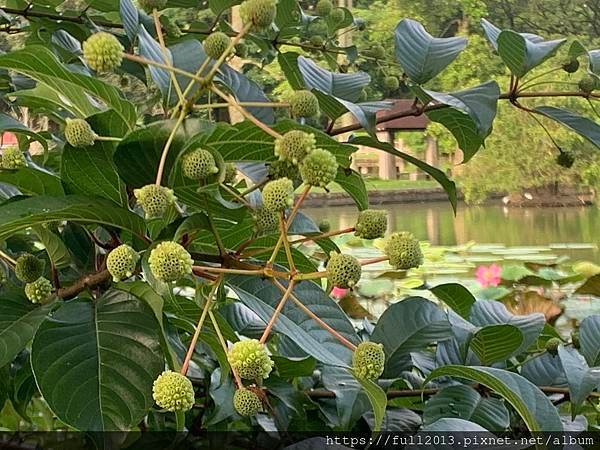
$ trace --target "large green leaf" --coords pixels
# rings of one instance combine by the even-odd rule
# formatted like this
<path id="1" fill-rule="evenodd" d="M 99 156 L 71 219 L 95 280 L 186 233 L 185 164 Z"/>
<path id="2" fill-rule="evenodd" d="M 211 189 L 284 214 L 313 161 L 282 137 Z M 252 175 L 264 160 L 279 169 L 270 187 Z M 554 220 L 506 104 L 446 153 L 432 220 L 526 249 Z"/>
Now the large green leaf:
<path id="1" fill-rule="evenodd" d="M 0 182 L 10 184 L 16 187 L 23 193 L 29 195 L 63 196 L 64 192 L 60 178 L 57 177 L 47 172 L 28 167 L 24 167 L 17 170 L 4 171 L 0 170 Z"/>
<path id="2" fill-rule="evenodd" d="M 477 355 L 483 365 L 488 365 L 497 362 L 504 361 L 520 348 L 523 341 L 523 336 L 519 328 L 508 324 L 500 324 L 496 325 L 489 325 L 482 328 L 475 333 L 470 342 L 469 348 Z"/>
<path id="3" fill-rule="evenodd" d="M 374 426 L 372 431 L 380 431 L 383 420 L 384 419 L 387 405 L 387 396 L 384 390 L 377 384 L 371 380 L 361 378 L 356 376 L 356 374 L 351 370 L 352 373 L 363 388 L 371 404 L 374 415 Z"/>
<path id="4" fill-rule="evenodd" d="M 449 179 L 443 171 L 430 165 L 423 161 L 408 154 L 395 149 L 392 144 L 385 142 L 381 142 L 369 136 L 358 136 L 350 140 L 349 143 L 355 145 L 361 145 L 379 149 L 398 157 L 415 166 L 429 175 L 438 182 L 448 195 L 450 203 L 455 211 L 457 206 L 457 196 L 455 183 Z"/>
<path id="5" fill-rule="evenodd" d="M 61 95 L 65 97 L 78 112 L 79 116 L 86 117 L 99 111 L 90 101 L 88 95 L 97 98 L 114 110 L 131 129 L 134 125 L 137 117 L 135 107 L 123 97 L 120 91 L 116 88 L 95 78 L 72 72 L 56 58 L 48 48 L 42 46 L 32 45 L 20 50 L 0 55 L 0 67 L 14 70 L 45 84 Z"/>
<path id="6" fill-rule="evenodd" d="M 351 351 L 318 324 L 289 299 L 274 326 L 275 331 L 285 335 L 291 339 L 306 353 L 323 363 L 339 366 L 348 366 L 352 355 Z M 301 302 L 322 320 L 351 342 L 357 344 L 359 340 L 353 327 L 346 316 L 336 303 L 322 291 L 320 287 L 311 281 L 304 281 L 294 288 L 294 293 Z M 272 316 L 275 309 L 282 295 L 281 291 L 268 280 L 264 280 L 257 277 L 239 276 L 226 278 L 227 285 L 232 288 L 242 302 L 263 320 L 266 324 Z"/>
<path id="7" fill-rule="evenodd" d="M 595 314 L 587 317 L 580 323 L 580 338 L 581 352 L 585 357 L 589 365 L 593 367 L 600 366 L 600 315 Z"/>
<path id="8" fill-rule="evenodd" d="M 34 232 L 38 237 L 44 246 L 50 260 L 55 267 L 61 269 L 67 267 L 71 261 L 69 250 L 60 237 L 51 230 L 44 226 L 41 225 L 33 227 Z"/>
<path id="9" fill-rule="evenodd" d="M 11 362 L 21 350 L 23 350 L 35 334 L 38 327 L 51 309 L 51 305 L 43 306 L 35 305 L 25 298 L 22 292 L 4 290 L 0 292 L 0 368 Z"/>
<path id="10" fill-rule="evenodd" d="M 0 135 L 4 132 L 12 132 L 18 134 L 23 134 L 29 137 L 33 140 L 38 141 L 47 150 L 47 141 L 43 137 L 12 117 L 3 113 L 0 113 Z"/>
<path id="11" fill-rule="evenodd" d="M 362 176 L 353 170 L 347 169 L 339 169 L 334 181 L 347 192 L 354 201 L 358 209 L 362 211 L 369 208 L 369 202 L 368 193 Z"/>
<path id="12" fill-rule="evenodd" d="M 474 381 L 487 387 L 505 399 L 517 412 L 523 420 L 530 431 L 562 431 L 562 424 L 557 410 L 549 399 L 533 384 L 518 374 L 499 369 L 486 367 L 449 365 L 435 369 L 427 378 L 426 382 L 445 376 L 455 377 Z"/>
<path id="13" fill-rule="evenodd" d="M 46 223 L 69 221 L 85 223 L 94 223 L 117 227 L 128 230 L 139 236 L 143 236 L 145 232 L 145 223 L 143 219 L 129 210 L 119 207 L 104 199 L 78 196 L 52 197 L 39 196 L 8 203 L 0 206 L 0 240 L 4 239 L 14 233 L 36 225 L 42 225 Z"/>
<path id="14" fill-rule="evenodd" d="M 547 117 L 574 131 L 600 149 L 600 125 L 596 122 L 586 117 L 581 116 L 573 112 L 552 106 L 541 106 L 534 109 L 534 111 Z"/>
<path id="15" fill-rule="evenodd" d="M 497 431 L 504 430 L 510 425 L 510 418 L 509 413 L 502 400 L 491 397 L 483 397 L 474 389 L 468 386 L 462 385 L 457 385 L 444 388 L 428 400 L 423 411 L 423 421 L 426 426 L 431 424 L 443 418 L 457 418 L 469 420 L 478 424 L 489 430 Z"/>
<path id="16" fill-rule="evenodd" d="M 600 386 L 600 368 L 590 368 L 582 355 L 572 348 L 567 348 L 560 344 L 558 353 L 569 387 L 570 399 L 572 406 L 571 414 L 574 419 L 581 405 L 587 398 L 589 394 Z"/>
<path id="17" fill-rule="evenodd" d="M 410 352 L 421 350 L 433 343 L 449 339 L 452 335 L 451 326 L 444 311 L 432 302 L 420 297 L 410 297 L 389 306 L 379 319 L 371 336 L 372 340 L 383 344 L 386 355 L 386 367 L 384 376 L 391 378 L 397 377 L 407 364 L 406 359 Z"/>
<path id="18" fill-rule="evenodd" d="M 498 53 L 513 75 L 520 78 L 555 54 L 558 49 L 566 42 L 566 39 L 560 39 L 548 41 L 541 40 L 532 41 L 522 34 L 509 30 L 504 30 L 497 36 Z"/>
<path id="19" fill-rule="evenodd" d="M 32 365 L 38 387 L 54 413 L 64 422 L 79 430 L 92 431 L 127 430 L 138 424 L 153 404 L 152 393 L 152 383 L 165 366 L 160 350 L 158 325 L 151 309 L 138 299 L 120 291 L 111 291 L 95 301 L 88 299 L 76 299 L 64 305 L 40 326 L 32 346 Z"/>
<path id="20" fill-rule="evenodd" d="M 434 295 L 445 303 L 453 310 L 463 318 L 468 319 L 470 315 L 471 307 L 476 301 L 475 297 L 471 294 L 469 290 L 459 283 L 448 283 L 444 284 L 438 285 L 430 289 L 430 290 Z"/>
<path id="21" fill-rule="evenodd" d="M 113 161 L 115 142 L 97 141 L 94 145 L 82 148 L 75 148 L 66 143 L 61 160 L 61 176 L 66 191 L 72 194 L 91 195 L 105 198 L 126 207 L 128 199 L 124 184 L 120 179 Z M 88 122 L 96 133 L 101 136 L 122 137 L 127 133 L 128 125 L 112 109 L 108 111 L 89 117 Z"/>
<path id="22" fill-rule="evenodd" d="M 405 72 L 412 81 L 418 84 L 422 84 L 432 79 L 449 65 L 467 45 L 467 40 L 462 37 L 436 38 L 430 35 L 419 22 L 409 19 L 402 19 L 395 29 L 396 57 Z"/>

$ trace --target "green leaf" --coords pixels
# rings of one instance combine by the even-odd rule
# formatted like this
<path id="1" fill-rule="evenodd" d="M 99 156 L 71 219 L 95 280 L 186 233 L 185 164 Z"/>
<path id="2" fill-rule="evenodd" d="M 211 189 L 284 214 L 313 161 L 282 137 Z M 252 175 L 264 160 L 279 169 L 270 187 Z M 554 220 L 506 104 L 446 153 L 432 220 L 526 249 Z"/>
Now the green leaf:
<path id="1" fill-rule="evenodd" d="M 395 29 L 396 57 L 404 71 L 413 82 L 420 84 L 426 83 L 446 68 L 460 53 L 467 46 L 467 39 L 462 37 L 436 38 L 430 35 L 419 22 L 409 19 L 402 19 Z"/>
<path id="2" fill-rule="evenodd" d="M 38 237 L 44 246 L 50 260 L 54 266 L 60 269 L 67 267 L 70 263 L 71 258 L 70 255 L 69 250 L 60 237 L 56 234 L 42 225 L 33 227 L 33 231 Z"/>
<path id="3" fill-rule="evenodd" d="M 579 115 L 570 111 L 555 107 L 549 106 L 541 106 L 534 109 L 534 111 L 547 117 L 574 131 L 581 136 L 600 149 L 600 125 L 588 118 Z"/>
<path id="4" fill-rule="evenodd" d="M 385 415 L 387 404 L 387 396 L 384 390 L 374 382 L 370 380 L 359 378 L 351 369 L 350 371 L 363 388 L 371 404 L 374 415 L 374 426 L 371 431 L 381 431 L 381 426 Z"/>
<path id="5" fill-rule="evenodd" d="M 397 377 L 406 365 L 406 357 L 412 352 L 424 349 L 430 344 L 452 338 L 452 330 L 446 315 L 443 310 L 433 303 L 421 297 L 409 297 L 392 305 L 386 309 L 379 319 L 371 336 L 372 340 L 383 344 L 386 355 L 386 367 L 384 375 L 387 378 Z"/>
<path id="6" fill-rule="evenodd" d="M 72 72 L 57 59 L 47 47 L 32 45 L 23 49 L 0 55 L 0 67 L 10 69 L 28 76 L 46 85 L 67 99 L 78 112 L 80 117 L 84 118 L 97 112 L 87 96 L 98 98 L 115 111 L 130 128 L 134 126 L 137 118 L 137 114 L 134 106 L 124 98 L 118 89 L 95 78 Z"/>
<path id="7" fill-rule="evenodd" d="M 574 419 L 581 405 L 587 398 L 591 392 L 597 389 L 600 384 L 600 368 L 590 368 L 582 355 L 572 348 L 567 348 L 560 344 L 558 350 L 558 354 L 569 386 L 570 400 L 572 405 L 571 416 Z"/>
<path id="8" fill-rule="evenodd" d="M 0 206 L 0 240 L 29 227 L 68 220 L 75 222 L 104 224 L 128 230 L 139 236 L 145 236 L 145 223 L 142 218 L 126 209 L 115 206 L 112 202 L 103 199 L 78 196 L 52 197 L 39 196 L 8 203 Z"/>
<path id="9" fill-rule="evenodd" d="M 28 167 L 24 167 L 17 170 L 4 171 L 0 169 L 0 182 L 10 184 L 16 187 L 23 193 L 29 195 L 63 196 L 64 192 L 60 178 L 57 177 L 47 172 Z"/>
<path id="10" fill-rule="evenodd" d="M 43 137 L 12 117 L 3 113 L 0 113 L 0 135 L 4 132 L 12 132 L 18 134 L 23 134 L 29 137 L 33 140 L 38 141 L 47 151 L 47 141 Z"/>
<path id="11" fill-rule="evenodd" d="M 462 285 L 457 283 L 447 283 L 438 285 L 430 289 L 430 290 L 434 295 L 445 303 L 453 310 L 462 317 L 468 320 L 472 306 L 476 301 L 475 297 L 471 294 L 469 290 Z"/>
<path id="12" fill-rule="evenodd" d="M 581 322 L 579 330 L 581 352 L 585 357 L 589 365 L 592 367 L 600 366 L 600 315 L 595 314 L 587 317 Z M 596 276 L 599 282 L 600 280 L 600 276 Z"/>
<path id="13" fill-rule="evenodd" d="M 11 362 L 26 346 L 33 337 L 38 327 L 52 308 L 52 305 L 41 306 L 33 304 L 25 298 L 22 292 L 4 290 L 0 292 L 0 368 Z"/>
<path id="14" fill-rule="evenodd" d="M 510 425 L 510 418 L 509 413 L 502 400 L 491 397 L 483 397 L 474 389 L 468 386 L 462 385 L 457 385 L 444 388 L 428 400 L 423 411 L 423 421 L 425 426 L 430 425 L 439 420 L 445 418 L 456 418 L 468 420 L 478 424 L 486 429 L 496 431 L 504 430 Z"/>
<path id="15" fill-rule="evenodd" d="M 69 194 L 92 195 L 102 197 L 112 201 L 119 205 L 126 206 L 128 199 L 125 187 L 120 179 L 113 161 L 115 142 L 97 141 L 93 146 L 81 148 L 75 148 L 66 143 L 63 151 L 61 161 L 61 177 L 66 190 Z M 93 130 L 100 136 L 123 137 L 127 132 L 128 126 L 112 109 L 92 116 L 87 119 Z"/>
<path id="16" fill-rule="evenodd" d="M 504 30 L 498 35 L 497 42 L 499 55 L 515 77 L 520 78 L 555 54 L 560 47 L 566 42 L 566 39 L 560 39 L 549 41 L 540 40 L 532 41 L 523 35 L 511 30 Z"/>
<path id="17" fill-rule="evenodd" d="M 505 399 L 515 409 L 530 431 L 562 431 L 562 425 L 557 410 L 549 399 L 533 384 L 518 374 L 499 369 L 486 367 L 449 365 L 435 369 L 427 378 L 424 385 L 428 382 L 443 376 L 457 377 L 474 381 L 487 387 Z"/>
<path id="18" fill-rule="evenodd" d="M 473 422 L 457 418 L 443 418 L 426 426 L 418 433 L 415 435 L 415 439 L 419 439 L 420 443 L 423 438 L 420 439 L 420 433 L 456 433 L 458 429 L 462 433 L 477 433 L 477 436 L 481 438 L 493 440 L 495 436 L 484 428 Z M 429 445 L 426 447 L 441 450 L 447 446 L 441 444 L 439 445 Z"/>
<path id="19" fill-rule="evenodd" d="M 456 211 L 457 203 L 457 196 L 455 183 L 449 179 L 443 171 L 428 164 L 406 153 L 396 150 L 392 144 L 385 142 L 381 142 L 369 136 L 359 136 L 351 139 L 348 143 L 355 145 L 361 145 L 382 150 L 404 160 L 420 169 L 429 175 L 438 182 L 448 195 L 449 199 L 454 211 Z"/>
<path id="20" fill-rule="evenodd" d="M 354 201 L 357 207 L 361 211 L 369 208 L 369 202 L 368 193 L 362 176 L 353 170 L 343 169 L 339 169 L 334 181 L 347 192 Z"/>
<path id="21" fill-rule="evenodd" d="M 92 431 L 127 430 L 138 424 L 153 404 L 152 383 L 164 368 L 164 361 L 160 351 L 158 325 L 151 309 L 138 299 L 120 291 L 110 291 L 95 301 L 87 299 L 77 299 L 67 303 L 41 325 L 32 344 L 32 365 L 39 389 L 53 411 L 62 421 L 79 430 Z"/>
<path id="22" fill-rule="evenodd" d="M 280 66 L 285 75 L 286 79 L 290 85 L 294 90 L 298 90 L 305 89 L 305 85 L 303 76 L 298 67 L 298 61 L 299 54 L 295 52 L 287 52 L 283 53 L 279 53 L 277 58 Z"/>
<path id="23" fill-rule="evenodd" d="M 505 324 L 485 326 L 476 332 L 470 342 L 470 348 L 479 358 L 483 365 L 489 365 L 496 362 L 504 361 L 516 351 L 521 345 L 523 340 L 523 336 L 520 330 L 516 326 Z"/>
<path id="24" fill-rule="evenodd" d="M 312 376 L 316 366 L 316 361 L 313 357 L 299 358 L 294 358 L 294 359 L 273 355 L 272 357 L 280 377 L 285 378 L 290 378 Z"/>

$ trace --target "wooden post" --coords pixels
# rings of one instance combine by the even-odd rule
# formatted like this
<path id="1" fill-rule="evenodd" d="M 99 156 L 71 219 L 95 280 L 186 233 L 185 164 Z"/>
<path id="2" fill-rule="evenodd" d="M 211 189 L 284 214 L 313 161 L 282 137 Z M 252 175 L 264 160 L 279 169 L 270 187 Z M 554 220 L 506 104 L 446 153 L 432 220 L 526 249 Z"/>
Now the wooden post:
<path id="1" fill-rule="evenodd" d="M 396 180 L 396 165 L 395 167 L 396 160 L 395 156 L 383 151 L 379 151 L 379 178 L 385 180 Z M 385 130 L 383 131 L 378 131 L 377 134 L 378 139 L 383 142 L 394 143 L 392 131 Z"/>

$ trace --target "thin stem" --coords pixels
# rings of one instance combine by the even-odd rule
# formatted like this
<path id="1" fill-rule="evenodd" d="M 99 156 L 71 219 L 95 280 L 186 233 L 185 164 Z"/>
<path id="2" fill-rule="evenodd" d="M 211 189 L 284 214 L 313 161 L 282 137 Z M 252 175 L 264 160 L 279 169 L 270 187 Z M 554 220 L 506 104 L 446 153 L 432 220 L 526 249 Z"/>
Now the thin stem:
<path id="1" fill-rule="evenodd" d="M 293 302 L 310 317 L 333 336 L 341 343 L 353 351 L 356 349 L 355 345 L 326 323 L 322 320 L 299 300 L 293 293 L 290 296 Z M 273 283 L 282 291 L 285 289 L 283 285 L 277 281 L 278 280 L 273 279 Z"/>
<path id="2" fill-rule="evenodd" d="M 228 348 L 219 325 L 211 309 L 208 313 L 212 323 L 214 327 L 220 343 L 226 355 L 228 354 Z M 233 375 L 238 387 L 244 386 L 243 385 L 241 378 L 234 367 L 230 366 Z"/>
<path id="3" fill-rule="evenodd" d="M 162 27 L 160 23 L 160 19 L 159 14 L 156 8 L 153 11 L 153 15 L 155 27 L 158 39 L 161 49 L 165 63 L 170 67 L 173 65 L 169 63 L 168 51 L 165 44 L 164 37 L 162 33 Z M 183 105 L 185 101 L 185 97 L 184 97 L 175 75 L 175 73 L 171 70 L 169 70 L 169 74 L 173 85 L 179 100 L 179 103 Z"/>
<path id="4" fill-rule="evenodd" d="M 288 283 L 288 287 L 285 290 L 281 299 L 275 311 L 263 333 L 261 337 L 259 343 L 264 344 L 269 336 L 272 329 L 278 317 L 286 303 L 292 294 L 295 283 L 293 279 Z"/>
<path id="5" fill-rule="evenodd" d="M 227 274 L 250 275 L 263 275 L 264 271 L 261 269 L 254 270 L 238 269 L 224 268 L 220 267 L 200 266 L 193 266 L 194 271 L 195 270 L 212 273 Z"/>
<path id="6" fill-rule="evenodd" d="M 527 110 L 529 114 L 538 124 L 545 132 L 548 136 L 551 141 L 558 150 L 561 150 L 561 148 L 555 140 L 545 125 L 538 119 L 533 111 Z"/>
<path id="7" fill-rule="evenodd" d="M 242 196 L 235 190 L 224 184 L 221 184 L 221 187 L 228 192 L 238 201 L 247 207 L 251 209 L 252 209 L 252 205 Z"/>
<path id="8" fill-rule="evenodd" d="M 213 234 L 215 238 L 215 240 L 221 256 L 225 256 L 227 252 L 226 251 L 225 247 L 222 241 L 218 230 L 214 222 L 211 211 L 210 213 L 209 211 L 207 215 L 208 219 L 209 225 Z"/>
<path id="9" fill-rule="evenodd" d="M 310 192 L 311 186 L 306 186 L 293 207 L 287 219 L 286 230 L 289 229 L 290 226 L 292 222 L 300 207 L 306 198 L 309 192 Z"/>
<path id="10" fill-rule="evenodd" d="M 524 91 L 524 90 L 531 89 L 532 87 L 545 85 L 552 84 L 568 85 L 573 86 L 577 86 L 577 83 L 565 81 L 555 80 L 549 80 L 547 81 L 542 81 L 535 83 L 521 86 L 521 87 L 518 92 L 520 93 Z"/>
<path id="11" fill-rule="evenodd" d="M 388 256 L 380 256 L 382 257 L 378 257 L 364 260 L 360 261 L 360 265 L 363 266 L 377 263 L 386 261 L 390 260 Z"/>
<path id="12" fill-rule="evenodd" d="M 182 109 L 180 113 L 179 117 L 172 130 L 169 136 L 162 153 L 158 168 L 157 173 L 155 184 L 160 187 L 164 170 L 168 153 L 176 134 L 184 119 L 185 119 L 186 113 L 185 109 Z"/>
<path id="13" fill-rule="evenodd" d="M 137 63 L 145 65 L 153 66 L 182 75 L 191 79 L 198 82 L 205 82 L 202 78 L 184 70 L 174 67 L 158 62 L 154 61 L 132 54 L 124 53 L 123 56 L 124 58 Z"/>
<path id="14" fill-rule="evenodd" d="M 236 46 L 252 27 L 252 23 L 247 23 L 237 35 L 232 39 L 230 41 L 227 47 L 216 62 L 212 66 L 205 78 L 208 80 L 212 80 L 212 79 L 218 70 L 221 65 L 229 55 L 234 48 Z"/>
<path id="15" fill-rule="evenodd" d="M 596 108 L 595 107 L 592 101 L 588 98 L 587 100 L 590 107 L 597 117 L 600 118 L 600 114 Z"/>
<path id="16" fill-rule="evenodd" d="M 243 197 L 261 188 L 268 183 L 269 179 L 267 178 L 255 184 L 241 193 L 240 195 Z"/>
<path id="17" fill-rule="evenodd" d="M 263 102 L 238 102 L 238 105 L 245 107 L 253 107 L 262 108 L 260 107 L 269 108 L 285 108 L 289 107 L 289 103 Z M 231 105 L 228 103 L 211 103 L 213 104 L 195 105 L 194 104 L 193 109 L 197 110 L 223 108 L 227 108 Z"/>
<path id="18" fill-rule="evenodd" d="M 291 249 L 287 234 L 287 227 L 285 219 L 285 213 L 282 211 L 279 220 L 280 230 L 281 234 L 281 238 L 283 243 L 291 273 L 294 274 L 296 273 L 296 269 L 291 251 Z"/>
<path id="19" fill-rule="evenodd" d="M 521 86 L 521 90 L 522 90 L 530 85 L 532 81 L 533 81 L 562 69 L 562 67 L 556 67 L 551 69 L 550 69 L 530 78 Z"/>
<path id="20" fill-rule="evenodd" d="M 121 142 L 122 140 L 122 138 L 107 136 L 97 136 L 96 135 L 95 140 L 99 141 L 114 142 Z"/>
<path id="21" fill-rule="evenodd" d="M 200 317 L 193 336 L 187 351 L 184 361 L 180 370 L 181 375 L 186 375 L 196 345 L 200 335 L 201 329 L 207 314 L 212 306 L 212 300 L 222 280 L 222 276 L 215 281 L 211 290 L 207 298 L 206 303 L 204 307 Z"/>
<path id="22" fill-rule="evenodd" d="M 350 227 L 340 230 L 332 231 L 313 236 L 309 236 L 291 241 L 291 244 L 296 244 L 311 241 L 315 241 L 343 234 L 350 233 L 355 231 L 355 227 Z"/>
<path id="23" fill-rule="evenodd" d="M 304 280 L 309 280 L 325 278 L 327 277 L 327 271 L 316 271 L 318 272 L 302 273 L 296 274 L 293 279 L 299 281 Z"/>
<path id="24" fill-rule="evenodd" d="M 0 251 L 0 257 L 2 258 L 13 266 L 17 265 L 16 264 L 16 260 L 1 250 Z"/>

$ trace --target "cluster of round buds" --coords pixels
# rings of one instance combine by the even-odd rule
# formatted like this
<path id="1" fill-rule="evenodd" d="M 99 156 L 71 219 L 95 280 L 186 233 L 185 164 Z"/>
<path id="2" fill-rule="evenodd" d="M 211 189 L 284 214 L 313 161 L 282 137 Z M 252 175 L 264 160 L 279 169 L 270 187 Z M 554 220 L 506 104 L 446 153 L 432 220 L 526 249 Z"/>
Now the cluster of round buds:
<path id="1" fill-rule="evenodd" d="M 384 250 L 389 259 L 390 265 L 397 269 L 406 270 L 420 266 L 423 261 L 423 256 L 419 242 L 410 232 L 398 232 L 390 235 L 386 243 Z"/>
<path id="2" fill-rule="evenodd" d="M 203 43 L 204 49 L 207 55 L 211 58 L 216 60 L 219 59 L 228 48 L 230 44 L 230 37 L 226 34 L 222 32 L 213 32 L 205 39 Z"/>
<path id="3" fill-rule="evenodd" d="M 14 146 L 10 146 L 2 149 L 1 162 L 1 167 L 4 169 L 8 169 L 13 170 L 18 169 L 27 165 L 26 159 L 23 153 L 18 147 Z"/>
<path id="4" fill-rule="evenodd" d="M 298 90 L 291 95 L 289 101 L 291 114 L 295 117 L 300 117 L 309 118 L 319 116 L 319 105 L 317 97 L 310 91 L 306 90 Z"/>
<path id="5" fill-rule="evenodd" d="M 545 348 L 547 352 L 555 357 L 558 353 L 558 349 L 561 344 L 562 344 L 562 340 L 559 338 L 554 337 L 547 340 L 545 344 Z"/>
<path id="6" fill-rule="evenodd" d="M 389 91 L 395 91 L 399 88 L 400 84 L 399 80 L 397 77 L 393 76 L 388 76 L 384 78 L 384 82 L 383 83 L 385 88 Z"/>
<path id="7" fill-rule="evenodd" d="M 166 370 L 153 382 L 153 398 L 158 406 L 164 409 L 172 412 L 183 411 L 187 411 L 191 409 L 194 403 L 195 397 L 193 386 L 190 380 L 185 376 L 177 372 Z"/>
<path id="8" fill-rule="evenodd" d="M 122 244 L 111 251 L 108 255 L 106 261 L 106 266 L 108 271 L 111 275 L 115 283 L 133 276 L 139 257 L 136 251 L 127 244 Z"/>
<path id="9" fill-rule="evenodd" d="M 575 157 L 572 152 L 568 151 L 564 151 L 562 149 L 557 157 L 556 161 L 559 166 L 566 168 L 571 168 L 573 165 L 575 161 Z"/>
<path id="10" fill-rule="evenodd" d="M 175 202 L 176 198 L 172 190 L 166 187 L 153 184 L 150 184 L 138 189 L 133 190 L 138 203 L 144 211 L 146 218 L 150 219 L 163 216 L 169 206 Z"/>
<path id="11" fill-rule="evenodd" d="M 260 235 L 267 234 L 277 231 L 279 226 L 279 220 L 280 214 L 276 211 L 272 211 L 264 207 L 260 207 L 255 210 L 253 216 L 255 224 L 254 227 L 256 233 Z"/>
<path id="12" fill-rule="evenodd" d="M 74 147 L 85 147 L 94 145 L 97 136 L 87 121 L 83 119 L 71 119 L 67 118 L 64 132 L 65 138 L 70 145 Z"/>
<path id="13" fill-rule="evenodd" d="M 212 153 L 207 150 L 201 149 L 197 149 L 185 155 L 182 160 L 182 173 L 188 178 L 198 181 L 204 180 L 209 177 L 215 174 L 219 171 Z"/>
<path id="14" fill-rule="evenodd" d="M 325 43 L 325 40 L 323 36 L 319 35 L 314 35 L 310 37 L 310 44 L 315 47 L 323 47 Z"/>
<path id="15" fill-rule="evenodd" d="M 287 178 L 281 178 L 276 180 L 270 181 L 266 184 L 262 191 L 263 203 L 264 208 L 273 212 L 277 212 L 282 211 L 293 205 L 294 187 L 292 181 Z"/>
<path id="16" fill-rule="evenodd" d="M 588 76 L 581 78 L 578 83 L 578 86 L 581 91 L 585 93 L 590 93 L 597 89 L 599 84 L 600 84 L 597 79 L 593 76 Z"/>
<path id="17" fill-rule="evenodd" d="M 254 416 L 262 410 L 262 403 L 260 399 L 256 393 L 249 389 L 241 387 L 234 392 L 233 402 L 236 412 L 242 416 L 248 417 L 249 416 Z"/>
<path id="18" fill-rule="evenodd" d="M 385 53 L 385 49 L 382 45 L 378 44 L 376 44 L 372 46 L 364 53 L 368 56 L 377 59 L 381 59 L 385 57 L 386 51 Z"/>
<path id="19" fill-rule="evenodd" d="M 387 213 L 383 210 L 377 210 L 369 209 L 360 212 L 355 227 L 355 236 L 365 239 L 370 239 L 383 238 L 387 229 Z"/>
<path id="20" fill-rule="evenodd" d="M 316 5 L 315 9 L 316 13 L 320 16 L 327 16 L 332 12 L 333 8 L 333 4 L 332 4 L 331 0 L 319 0 Z"/>
<path id="21" fill-rule="evenodd" d="M 152 13 L 154 9 L 159 10 L 160 10 L 166 7 L 167 3 L 168 0 L 138 0 L 139 5 L 144 11 L 148 13 Z"/>
<path id="22" fill-rule="evenodd" d="M 299 167 L 290 161 L 277 160 L 270 163 L 268 167 L 268 174 L 270 179 L 275 180 L 281 178 L 287 178 L 291 180 L 298 180 L 300 177 Z"/>
<path id="23" fill-rule="evenodd" d="M 15 271 L 15 276 L 21 281 L 25 283 L 31 283 L 37 280 L 42 276 L 44 267 L 44 262 L 40 259 L 30 254 L 26 253 L 17 258 L 14 271 Z"/>
<path id="24" fill-rule="evenodd" d="M 298 130 L 293 130 L 288 132 L 280 138 L 275 140 L 274 149 L 275 155 L 279 157 L 280 160 L 289 161 L 297 165 L 301 163 L 307 155 L 311 153 L 316 147 L 315 135 Z"/>
<path id="25" fill-rule="evenodd" d="M 326 266 L 327 276 L 330 283 L 335 287 L 347 289 L 348 288 L 352 288 L 357 284 L 361 277 L 362 269 L 360 263 L 357 259 L 350 255 L 338 253 L 332 251 L 328 262 Z"/>
<path id="26" fill-rule="evenodd" d="M 53 287 L 50 281 L 43 277 L 41 277 L 36 280 L 32 282 L 26 284 L 24 290 L 25 294 L 29 300 L 33 303 L 43 303 L 48 300 L 52 293 Z"/>
<path id="27" fill-rule="evenodd" d="M 89 37 L 82 45 L 83 55 L 87 65 L 97 72 L 111 72 L 120 66 L 122 62 L 124 48 L 115 36 L 109 33 L 103 32 L 98 32 Z"/>
<path id="28" fill-rule="evenodd" d="M 237 169 L 234 163 L 227 163 L 225 166 L 224 183 L 229 184 L 234 184 L 236 180 L 237 174 Z"/>
<path id="29" fill-rule="evenodd" d="M 322 149 L 316 149 L 309 154 L 304 160 L 300 166 L 300 173 L 303 181 L 306 185 L 320 187 L 324 188 L 335 179 L 337 174 L 338 164 L 334 155 L 329 151 Z"/>
<path id="30" fill-rule="evenodd" d="M 566 72 L 569 73 L 576 73 L 580 66 L 580 64 L 577 58 L 567 58 L 560 67 Z"/>
<path id="31" fill-rule="evenodd" d="M 273 22 L 275 18 L 277 10 L 276 7 L 276 0 L 246 0 L 241 4 L 239 12 L 244 24 L 250 24 L 255 28 L 260 30 L 261 29 L 269 28 Z"/>
<path id="32" fill-rule="evenodd" d="M 152 251 L 148 260 L 150 269 L 155 278 L 164 282 L 172 282 L 177 280 L 192 272 L 193 260 L 190 254 L 178 243 L 170 241 L 160 242 Z"/>
<path id="33" fill-rule="evenodd" d="M 340 8 L 336 8 L 331 11 L 331 12 L 329 16 L 332 22 L 336 24 L 343 21 L 345 17 L 344 9 Z"/>
<path id="34" fill-rule="evenodd" d="M 238 373 L 240 377 L 249 380 L 259 381 L 268 378 L 273 366 L 273 362 L 267 352 L 264 345 L 255 339 L 251 339 L 236 342 L 228 352 L 228 360 L 232 368 Z"/>
<path id="35" fill-rule="evenodd" d="M 384 349 L 382 344 L 371 342 L 363 342 L 358 345 L 353 354 L 352 362 L 354 371 L 359 378 L 374 380 L 380 377 L 384 371 L 385 359 Z"/>

